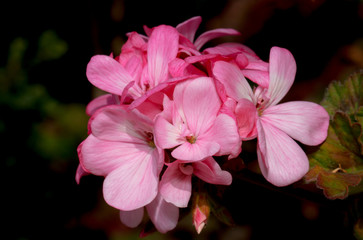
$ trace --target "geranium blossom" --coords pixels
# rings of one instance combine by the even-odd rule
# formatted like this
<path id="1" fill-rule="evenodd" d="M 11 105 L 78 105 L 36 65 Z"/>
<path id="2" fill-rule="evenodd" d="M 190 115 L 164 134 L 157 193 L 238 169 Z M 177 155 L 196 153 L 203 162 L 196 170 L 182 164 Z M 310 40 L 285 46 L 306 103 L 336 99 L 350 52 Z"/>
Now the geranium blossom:
<path id="1" fill-rule="evenodd" d="M 174 158 L 185 161 L 199 161 L 207 157 L 215 155 L 228 155 L 237 156 L 241 149 L 240 144 L 241 144 L 235 121 L 228 114 L 219 113 L 222 103 L 218 95 L 212 78 L 202 77 L 190 80 L 180 83 L 175 87 L 174 94 L 174 102 L 169 102 L 165 97 L 164 106 L 164 113 L 156 117 L 155 124 L 155 139 L 160 148 L 167 149 L 175 148 L 171 153 Z"/>
<path id="2" fill-rule="evenodd" d="M 269 181 L 275 185 L 280 186 L 286 186 L 300 179 L 305 175 L 309 168 L 309 162 L 305 153 L 293 139 L 297 140 L 306 145 L 317 145 L 323 142 L 326 138 L 329 121 L 329 117 L 324 108 L 317 104 L 309 102 L 298 101 L 285 103 L 276 105 L 286 94 L 293 83 L 296 71 L 296 64 L 294 58 L 288 50 L 282 48 L 274 47 L 270 51 L 269 72 L 269 84 L 267 89 L 259 87 L 253 92 L 251 88 L 238 67 L 226 62 L 216 62 L 213 71 L 217 79 L 223 83 L 226 89 L 227 94 L 233 98 L 238 102 L 235 110 L 237 122 L 239 122 L 241 137 L 247 137 L 251 138 L 257 135 L 258 141 L 257 150 L 259 165 L 263 175 Z"/>

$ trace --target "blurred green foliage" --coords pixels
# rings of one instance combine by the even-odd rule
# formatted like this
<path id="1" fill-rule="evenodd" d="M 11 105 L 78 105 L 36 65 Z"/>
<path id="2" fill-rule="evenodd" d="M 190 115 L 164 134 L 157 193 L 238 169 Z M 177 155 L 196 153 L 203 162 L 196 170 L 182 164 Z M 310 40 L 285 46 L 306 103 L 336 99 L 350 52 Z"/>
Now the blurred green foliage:
<path id="1" fill-rule="evenodd" d="M 55 60 L 60 58 L 67 52 L 68 48 L 67 43 L 59 38 L 54 31 L 48 30 L 41 34 L 38 41 L 37 51 L 34 56 L 25 56 L 30 53 L 28 41 L 22 38 L 17 38 L 13 40 L 9 48 L 9 54 L 7 62 L 5 66 L 0 68 L 0 106 L 4 106 L 11 113 L 16 112 L 16 115 L 23 115 L 23 120 L 28 122 L 31 126 L 31 130 L 28 136 L 23 135 L 21 140 L 34 152 L 41 157 L 52 162 L 65 161 L 75 158 L 75 148 L 82 140 L 85 137 L 88 118 L 84 112 L 85 106 L 81 104 L 65 104 L 60 102 L 49 94 L 47 90 L 42 84 L 29 82 L 29 70 L 45 62 Z M 8 121 L 4 122 L 4 118 L 0 118 L 0 132 L 14 132 L 17 128 L 13 121 Z M 7 156 L 11 158 L 14 156 Z M 62 84 L 58 82 L 56 84 Z"/>

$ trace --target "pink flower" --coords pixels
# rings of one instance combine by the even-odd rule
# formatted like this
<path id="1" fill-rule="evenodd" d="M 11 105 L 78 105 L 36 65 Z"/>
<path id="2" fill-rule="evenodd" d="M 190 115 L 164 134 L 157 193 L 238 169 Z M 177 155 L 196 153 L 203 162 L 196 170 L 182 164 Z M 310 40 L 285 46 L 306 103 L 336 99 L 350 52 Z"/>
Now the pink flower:
<path id="1" fill-rule="evenodd" d="M 282 48 L 274 47 L 270 51 L 269 72 L 269 81 L 268 88 L 259 87 L 253 92 L 251 88 L 238 67 L 229 63 L 220 61 L 215 63 L 213 72 L 218 80 L 222 82 L 228 95 L 237 101 L 237 105 L 235 111 L 239 132 L 242 138 L 250 139 L 257 135 L 258 141 L 257 150 L 259 165 L 263 175 L 268 181 L 277 186 L 283 186 L 288 185 L 300 179 L 305 175 L 309 168 L 309 162 L 305 153 L 293 139 L 307 145 L 317 145 L 323 142 L 326 138 L 329 121 L 329 117 L 324 108 L 317 104 L 309 102 L 299 101 L 277 104 L 286 94 L 293 83 L 296 71 L 296 64 L 294 58 L 288 50 Z"/>
<path id="2" fill-rule="evenodd" d="M 183 161 L 177 160 L 169 164 L 160 182 L 160 193 L 165 200 L 166 201 L 173 204 L 178 207 L 183 208 L 188 206 L 189 200 L 191 196 L 192 184 L 192 174 L 204 181 L 212 184 L 225 185 L 230 185 L 232 181 L 232 175 L 226 171 L 221 170 L 221 169 L 217 162 L 211 157 L 207 157 L 206 159 L 197 162 L 187 163 Z"/>
<path id="3" fill-rule="evenodd" d="M 170 149 L 174 148 L 171 153 L 174 158 L 185 161 L 199 161 L 207 157 L 215 155 L 226 155 L 237 156 L 241 150 L 241 142 L 238 134 L 235 120 L 227 114 L 218 114 L 222 104 L 217 92 L 212 78 L 204 77 L 189 80 L 180 83 L 175 87 L 173 96 L 174 100 L 171 102 L 166 96 L 164 99 L 164 111 L 155 118 L 155 140 L 158 146 L 164 149 Z"/>
<path id="4" fill-rule="evenodd" d="M 103 187 L 103 192 L 106 202 L 110 205 L 121 210 L 128 211 L 134 210 L 142 207 L 153 201 L 156 196 L 158 191 L 159 175 L 164 163 L 164 152 L 155 145 L 153 139 L 153 122 L 147 117 L 135 110 L 129 112 L 125 111 L 123 107 L 114 105 L 110 105 L 99 110 L 91 117 L 90 124 L 91 133 L 81 145 L 79 151 L 79 158 L 84 171 L 97 175 L 105 176 Z"/>

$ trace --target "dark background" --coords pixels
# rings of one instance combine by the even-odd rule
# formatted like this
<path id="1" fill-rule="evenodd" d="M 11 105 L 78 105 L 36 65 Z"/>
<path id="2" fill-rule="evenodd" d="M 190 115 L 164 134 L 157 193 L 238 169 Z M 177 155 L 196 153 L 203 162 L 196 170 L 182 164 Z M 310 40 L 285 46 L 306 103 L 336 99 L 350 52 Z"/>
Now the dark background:
<path id="1" fill-rule="evenodd" d="M 120 0 L 98 1 L 65 1 L 14 1 L 0 4 L 1 39 L 0 52 L 0 119 L 2 186 L 3 210 L 1 216 L 4 223 L 0 239 L 137 239 L 142 227 L 132 230 L 123 227 L 118 218 L 118 211 L 106 205 L 102 197 L 102 178 L 94 176 L 85 176 L 77 186 L 74 177 L 78 163 L 76 151 L 77 145 L 87 136 L 87 117 L 84 112 L 86 104 L 100 93 L 87 80 L 85 72 L 88 61 L 94 54 L 119 54 L 122 43 L 127 40 L 125 33 L 132 31 L 143 33 L 143 24 L 151 27 L 161 24 L 175 25 L 189 18 L 198 15 L 204 18 L 196 36 L 205 31 L 220 27 L 235 28 L 241 32 L 241 36 L 215 40 L 207 45 L 211 46 L 226 41 L 241 42 L 252 48 L 262 59 L 268 61 L 269 51 L 273 45 L 288 48 L 296 59 L 298 68 L 296 81 L 286 99 L 320 101 L 329 82 L 342 79 L 363 66 L 363 2 L 356 0 L 257 0 L 234 0 L 226 1 L 214 0 L 154 1 Z M 232 186 L 226 189 L 223 200 L 237 225 L 230 228 L 212 217 L 200 236 L 196 234 L 188 216 L 180 222 L 177 228 L 166 235 L 152 234 L 145 239 L 353 239 L 353 221 L 348 217 L 361 210 L 349 207 L 358 199 L 327 201 L 321 195 L 297 190 L 293 187 L 278 189 L 272 187 L 257 177 L 257 185 L 247 174 L 240 178 L 236 178 Z"/>

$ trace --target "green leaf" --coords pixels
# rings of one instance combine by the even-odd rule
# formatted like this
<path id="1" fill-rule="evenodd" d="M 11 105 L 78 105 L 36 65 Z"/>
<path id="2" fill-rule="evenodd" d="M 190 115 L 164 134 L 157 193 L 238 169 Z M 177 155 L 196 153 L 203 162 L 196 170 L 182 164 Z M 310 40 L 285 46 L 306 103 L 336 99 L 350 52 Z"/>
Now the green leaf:
<path id="1" fill-rule="evenodd" d="M 316 186 L 323 190 L 324 195 L 330 199 L 344 199 L 349 195 L 350 189 L 354 193 L 363 192 L 361 181 L 363 174 L 363 100 L 363 71 L 350 76 L 345 82 L 333 82 L 328 87 L 322 104 L 328 112 L 330 116 L 330 124 L 326 141 L 322 144 L 318 150 L 313 153 L 309 154 L 310 168 L 304 179 L 308 182 L 316 182 Z"/>

